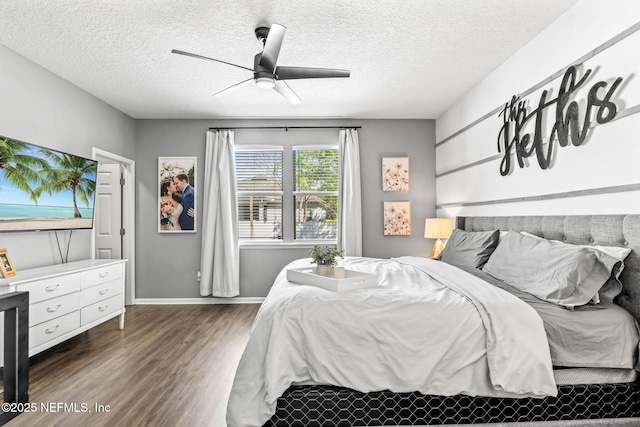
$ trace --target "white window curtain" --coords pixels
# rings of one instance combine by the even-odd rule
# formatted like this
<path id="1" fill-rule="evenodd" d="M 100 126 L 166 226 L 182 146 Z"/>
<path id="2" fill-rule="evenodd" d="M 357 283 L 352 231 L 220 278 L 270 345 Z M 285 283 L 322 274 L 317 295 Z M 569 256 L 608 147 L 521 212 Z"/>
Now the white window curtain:
<path id="1" fill-rule="evenodd" d="M 239 253 L 236 196 L 236 186 L 234 151 L 234 133 L 230 130 L 221 130 L 217 131 L 208 131 L 206 135 L 206 150 L 203 212 L 202 216 L 201 269 L 200 294 L 204 296 L 225 297 L 233 297 L 239 295 Z"/>
<path id="2" fill-rule="evenodd" d="M 341 129 L 339 137 L 340 168 L 339 187 L 339 225 L 337 241 L 338 250 L 344 250 L 344 256 L 362 256 L 362 222 L 360 166 L 359 143 L 357 129 Z"/>

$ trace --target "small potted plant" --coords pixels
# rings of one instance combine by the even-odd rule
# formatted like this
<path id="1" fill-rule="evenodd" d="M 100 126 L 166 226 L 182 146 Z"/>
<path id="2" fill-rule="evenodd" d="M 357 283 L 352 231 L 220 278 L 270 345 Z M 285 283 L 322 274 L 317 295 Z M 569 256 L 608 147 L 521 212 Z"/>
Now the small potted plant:
<path id="1" fill-rule="evenodd" d="M 324 276 L 333 277 L 334 268 L 337 264 L 336 256 L 341 258 L 344 251 L 340 251 L 336 248 L 327 246 L 320 246 L 316 245 L 307 253 L 312 259 L 311 262 L 317 264 L 316 273 Z"/>

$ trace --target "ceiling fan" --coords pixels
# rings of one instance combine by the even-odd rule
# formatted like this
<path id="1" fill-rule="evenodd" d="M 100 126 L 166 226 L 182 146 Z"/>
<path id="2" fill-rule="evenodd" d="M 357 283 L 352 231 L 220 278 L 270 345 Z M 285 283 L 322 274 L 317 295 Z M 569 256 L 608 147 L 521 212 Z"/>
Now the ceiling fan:
<path id="1" fill-rule="evenodd" d="M 233 85 L 214 94 L 214 96 L 221 96 L 249 83 L 253 80 L 259 88 L 273 89 L 286 98 L 293 104 L 297 104 L 302 101 L 283 80 L 322 78 L 350 77 L 350 71 L 339 69 L 315 68 L 283 66 L 276 66 L 277 61 L 283 40 L 286 28 L 281 25 L 274 23 L 269 27 L 259 27 L 255 29 L 255 35 L 263 44 L 263 51 L 255 55 L 253 69 L 224 61 L 174 49 L 172 53 L 213 61 L 233 66 L 253 72 L 253 77 Z"/>

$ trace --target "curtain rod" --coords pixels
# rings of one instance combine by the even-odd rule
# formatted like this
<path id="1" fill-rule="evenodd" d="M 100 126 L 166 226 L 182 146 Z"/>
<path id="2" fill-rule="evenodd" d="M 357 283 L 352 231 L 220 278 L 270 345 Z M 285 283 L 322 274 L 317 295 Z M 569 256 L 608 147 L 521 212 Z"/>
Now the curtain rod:
<path id="1" fill-rule="evenodd" d="M 243 129 L 283 129 L 287 131 L 290 129 L 360 129 L 362 126 L 257 126 L 253 127 L 250 126 L 246 127 L 210 127 L 209 130 L 225 130 L 232 129 L 230 130 Z"/>

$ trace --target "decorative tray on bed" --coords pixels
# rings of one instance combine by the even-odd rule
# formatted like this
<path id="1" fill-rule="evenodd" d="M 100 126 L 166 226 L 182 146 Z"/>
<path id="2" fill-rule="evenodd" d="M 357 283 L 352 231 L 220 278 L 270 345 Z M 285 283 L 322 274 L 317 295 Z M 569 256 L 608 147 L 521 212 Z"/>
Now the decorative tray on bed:
<path id="1" fill-rule="evenodd" d="M 305 268 L 292 268 L 287 270 L 287 280 L 300 284 L 315 286 L 324 289 L 339 292 L 365 288 L 378 287 L 378 275 L 357 271 L 344 269 L 339 267 L 335 268 L 335 273 L 333 277 L 316 274 L 316 267 L 307 267 Z"/>

